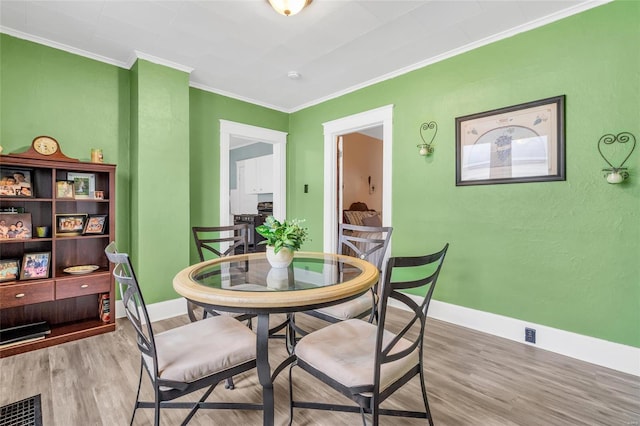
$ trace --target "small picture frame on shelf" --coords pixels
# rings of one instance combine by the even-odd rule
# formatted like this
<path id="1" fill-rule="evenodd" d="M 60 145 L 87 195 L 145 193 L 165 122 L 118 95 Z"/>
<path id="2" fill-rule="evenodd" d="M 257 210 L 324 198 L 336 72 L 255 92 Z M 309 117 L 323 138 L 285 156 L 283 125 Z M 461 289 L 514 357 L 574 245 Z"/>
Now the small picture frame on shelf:
<path id="1" fill-rule="evenodd" d="M 95 190 L 95 174 L 89 173 L 83 173 L 67 172 L 67 180 L 74 182 L 74 193 L 76 199 L 80 199 L 93 198 Z"/>
<path id="2" fill-rule="evenodd" d="M 56 182 L 56 198 L 61 199 L 75 199 L 74 183 L 75 184 L 73 180 L 64 180 Z"/>
<path id="3" fill-rule="evenodd" d="M 32 198 L 33 196 L 31 176 L 32 178 L 32 170 L 28 169 L 24 169 L 2 168 L 0 171 L 0 197 L 20 197 L 22 198 L 27 197 Z"/>
<path id="4" fill-rule="evenodd" d="M 56 214 L 56 224 L 55 233 L 56 237 L 75 236 L 82 235 L 87 221 L 87 214 Z"/>
<path id="5" fill-rule="evenodd" d="M 20 272 L 20 259 L 0 259 L 0 282 L 13 281 L 17 280 L 19 276 Z"/>
<path id="6" fill-rule="evenodd" d="M 104 234 L 107 217 L 107 215 L 89 215 L 84 231 L 84 235 L 99 235 Z"/>
<path id="7" fill-rule="evenodd" d="M 32 238 L 32 224 L 31 213 L 6 213 L 2 212 L 0 215 L 0 240 L 24 240 Z"/>
<path id="8" fill-rule="evenodd" d="M 22 260 L 22 267 L 20 273 L 20 279 L 23 280 L 48 278 L 49 275 L 51 252 L 39 252 L 35 253 L 25 253 Z"/>
<path id="9" fill-rule="evenodd" d="M 0 208 L 0 213 L 24 213 L 25 211 L 24 207 L 4 207 Z"/>
<path id="10" fill-rule="evenodd" d="M 104 191 L 100 191 L 96 190 L 94 193 L 94 199 L 104 200 Z"/>

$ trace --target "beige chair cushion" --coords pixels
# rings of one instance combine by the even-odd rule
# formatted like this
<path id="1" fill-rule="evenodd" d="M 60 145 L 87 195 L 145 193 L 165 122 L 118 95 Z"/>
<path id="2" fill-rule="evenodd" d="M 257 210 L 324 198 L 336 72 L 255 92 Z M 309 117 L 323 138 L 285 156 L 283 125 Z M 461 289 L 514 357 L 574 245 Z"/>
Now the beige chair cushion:
<path id="1" fill-rule="evenodd" d="M 315 311 L 340 320 L 356 318 L 365 313 L 370 314 L 373 307 L 373 294 L 369 291 L 355 299 L 336 305 L 318 309 Z"/>
<path id="2" fill-rule="evenodd" d="M 155 335 L 155 340 L 157 352 L 159 377 L 163 379 L 189 383 L 246 362 L 256 358 L 256 335 L 244 324 L 228 316 L 215 316 L 166 331 Z M 145 361 L 151 366 L 151 359 L 145 355 Z"/>
<path id="3" fill-rule="evenodd" d="M 301 339 L 295 347 L 295 353 L 297 357 L 338 382 L 348 387 L 372 385 L 374 376 L 374 361 L 377 326 L 358 319 L 353 319 L 329 325 L 317 331 L 311 333 Z M 409 355 L 404 358 L 382 366 L 380 387 L 381 391 L 401 377 L 419 362 L 419 347 Z M 391 353 L 410 347 L 411 342 L 402 338 Z M 384 345 L 395 337 L 393 333 L 385 330 L 383 339 Z"/>

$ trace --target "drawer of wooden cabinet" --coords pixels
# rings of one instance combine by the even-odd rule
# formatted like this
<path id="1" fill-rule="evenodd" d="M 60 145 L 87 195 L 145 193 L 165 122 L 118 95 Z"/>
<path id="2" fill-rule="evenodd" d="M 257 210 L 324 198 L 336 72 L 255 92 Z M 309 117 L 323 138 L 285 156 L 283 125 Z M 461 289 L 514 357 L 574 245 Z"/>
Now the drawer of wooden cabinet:
<path id="1" fill-rule="evenodd" d="M 47 281 L 42 281 L 19 284 L 0 286 L 0 308 L 7 308 L 54 300 L 54 283 L 51 279 Z"/>
<path id="2" fill-rule="evenodd" d="M 63 280 L 56 280 L 56 299 L 62 299 L 106 292 L 109 292 L 110 288 L 110 274 L 106 273 L 101 275 L 88 274 L 87 276 L 71 278 L 67 278 Z"/>

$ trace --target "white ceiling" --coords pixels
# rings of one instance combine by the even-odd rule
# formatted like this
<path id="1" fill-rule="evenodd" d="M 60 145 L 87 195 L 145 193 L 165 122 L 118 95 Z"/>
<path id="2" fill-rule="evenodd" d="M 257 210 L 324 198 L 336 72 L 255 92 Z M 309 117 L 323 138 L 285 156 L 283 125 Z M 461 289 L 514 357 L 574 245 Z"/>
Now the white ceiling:
<path id="1" fill-rule="evenodd" d="M 316 0 L 298 15 L 286 18 L 272 10 L 266 0 L 146 1 L 101 0 L 65 1 L 0 0 L 0 30 L 5 33 L 72 52 L 127 68 L 139 57 L 191 72 L 189 85 L 287 112 L 292 112 L 508 36 L 531 29 L 604 3 L 609 0 L 394 0 L 388 1 Z M 301 78 L 293 81 L 286 76 L 289 71 L 299 71 Z"/>

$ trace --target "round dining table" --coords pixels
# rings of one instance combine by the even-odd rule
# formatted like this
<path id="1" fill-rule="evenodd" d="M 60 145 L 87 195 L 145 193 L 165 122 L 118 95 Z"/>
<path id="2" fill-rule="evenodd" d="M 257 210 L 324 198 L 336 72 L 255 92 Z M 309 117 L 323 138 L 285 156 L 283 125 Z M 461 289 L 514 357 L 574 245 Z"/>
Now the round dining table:
<path id="1" fill-rule="evenodd" d="M 293 313 L 334 305 L 358 297 L 371 289 L 378 280 L 378 270 L 373 264 L 358 258 L 330 253 L 296 252 L 292 263 L 286 268 L 271 268 L 264 253 L 258 253 L 230 256 L 202 262 L 186 268 L 178 273 L 173 280 L 173 286 L 176 292 L 190 301 L 206 309 L 253 314 L 257 315 L 257 373 L 263 389 L 263 425 L 274 425 L 274 407 L 273 380 L 284 368 L 295 360 L 293 353 L 271 372 L 268 349 L 269 329 L 269 314 L 287 313 L 290 319 L 287 329 L 287 340 L 290 345 L 295 345 L 295 331 L 293 327 Z"/>

